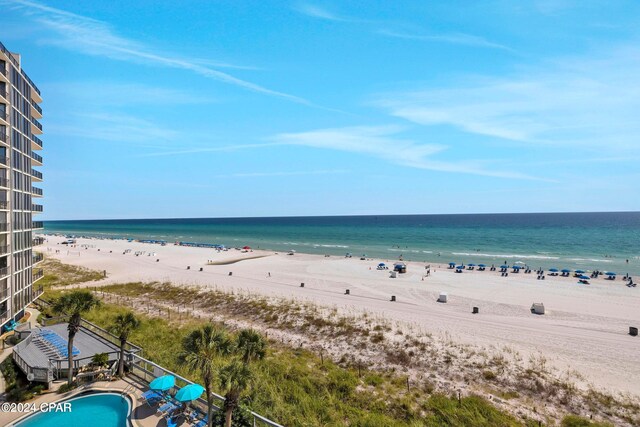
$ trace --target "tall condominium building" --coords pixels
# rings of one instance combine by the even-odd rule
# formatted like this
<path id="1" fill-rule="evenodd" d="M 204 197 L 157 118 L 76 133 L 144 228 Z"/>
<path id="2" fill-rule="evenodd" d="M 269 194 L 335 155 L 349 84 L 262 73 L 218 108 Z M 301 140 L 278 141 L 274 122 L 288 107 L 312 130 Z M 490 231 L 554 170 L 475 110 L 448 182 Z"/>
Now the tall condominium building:
<path id="1" fill-rule="evenodd" d="M 0 325 L 5 327 L 13 320 L 17 320 L 23 316 L 26 307 L 42 293 L 42 288 L 37 286 L 37 282 L 43 275 L 42 270 L 35 267 L 43 258 L 42 254 L 34 251 L 35 246 L 42 244 L 42 239 L 34 238 L 34 232 L 43 227 L 42 221 L 34 221 L 34 216 L 43 210 L 42 204 L 33 203 L 43 196 L 42 189 L 32 185 L 42 181 L 42 173 L 34 168 L 42 165 L 43 159 L 37 152 L 42 149 L 42 141 L 37 137 L 43 133 L 42 126 L 38 120 L 42 117 L 42 109 L 38 104 L 42 102 L 40 91 L 22 69 L 20 55 L 9 51 L 0 42 Z"/>

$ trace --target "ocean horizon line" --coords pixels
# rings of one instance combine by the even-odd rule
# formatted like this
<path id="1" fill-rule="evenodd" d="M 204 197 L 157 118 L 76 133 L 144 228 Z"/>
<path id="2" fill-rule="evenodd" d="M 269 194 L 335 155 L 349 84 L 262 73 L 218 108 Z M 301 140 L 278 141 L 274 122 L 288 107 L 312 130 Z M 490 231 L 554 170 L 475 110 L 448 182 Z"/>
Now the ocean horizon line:
<path id="1" fill-rule="evenodd" d="M 113 218 L 57 219 L 42 219 L 43 222 L 87 221 L 138 221 L 161 220 L 200 220 L 209 219 L 214 220 L 237 219 L 280 219 L 289 218 L 293 219 L 306 218 L 356 218 L 361 217 L 365 218 L 380 217 L 395 217 L 444 216 L 479 216 L 484 215 L 488 216 L 509 215 L 570 215 L 581 214 L 579 215 L 602 214 L 638 214 L 640 211 L 631 211 L 564 211 L 542 212 L 503 212 L 457 213 L 420 213 L 398 214 L 342 214 L 320 215 L 280 215 L 258 216 L 231 216 L 209 217 L 151 217 L 145 218 L 141 217 L 131 218 Z"/>

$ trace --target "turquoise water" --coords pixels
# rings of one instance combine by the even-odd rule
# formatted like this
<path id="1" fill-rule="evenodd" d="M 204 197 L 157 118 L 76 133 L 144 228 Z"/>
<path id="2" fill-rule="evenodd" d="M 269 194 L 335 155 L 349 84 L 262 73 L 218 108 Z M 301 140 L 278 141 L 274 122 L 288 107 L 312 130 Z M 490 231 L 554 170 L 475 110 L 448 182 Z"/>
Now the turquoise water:
<path id="1" fill-rule="evenodd" d="M 341 255 L 349 252 L 357 256 L 364 254 L 385 259 L 396 259 L 401 256 L 406 260 L 441 262 L 500 264 L 505 263 L 547 268 L 593 269 L 640 275 L 640 212 L 618 213 L 485 214 L 481 215 L 404 215 L 382 216 L 304 217 L 203 219 L 98 220 L 84 221 L 45 221 L 45 232 L 104 237 L 119 237 L 222 244 L 232 247 L 248 246 L 279 251 L 294 250 L 307 253 Z"/>
<path id="2" fill-rule="evenodd" d="M 68 400 L 71 404 L 71 412 L 39 412 L 16 425 L 20 427 L 84 427 L 88 426 L 95 427 L 120 427 L 129 426 L 128 417 L 130 410 L 130 404 L 128 400 L 118 394 L 110 393 L 98 393 Z"/>

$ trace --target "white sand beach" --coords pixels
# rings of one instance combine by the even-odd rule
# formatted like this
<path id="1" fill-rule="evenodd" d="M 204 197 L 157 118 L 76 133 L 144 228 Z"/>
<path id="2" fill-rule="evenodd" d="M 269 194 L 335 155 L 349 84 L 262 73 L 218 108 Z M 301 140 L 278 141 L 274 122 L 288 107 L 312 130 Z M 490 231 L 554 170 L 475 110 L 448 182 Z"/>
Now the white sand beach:
<path id="1" fill-rule="evenodd" d="M 396 321 L 412 323 L 434 333 L 446 332 L 457 342 L 478 345 L 508 346 L 526 355 L 542 353 L 549 363 L 561 370 L 575 369 L 599 389 L 617 392 L 640 394 L 640 338 L 628 335 L 629 326 L 640 326 L 640 288 L 628 288 L 620 279 L 609 281 L 602 278 L 591 280 L 591 285 L 580 285 L 575 277 L 547 277 L 544 281 L 536 279 L 536 274 L 511 273 L 505 278 L 498 272 L 467 271 L 457 275 L 444 264 L 431 263 L 431 276 L 422 278 L 426 272 L 424 263 L 407 263 L 408 271 L 394 279 L 389 277 L 389 271 L 375 269 L 379 262 L 393 261 L 339 257 L 254 251 L 242 253 L 236 250 L 219 253 L 211 249 L 149 244 L 116 240 L 78 239 L 75 248 L 62 245 L 63 237 L 45 236 L 47 240 L 41 248 L 46 255 L 70 264 L 107 271 L 109 277 L 100 283 L 120 283 L 138 281 L 169 281 L 175 284 L 197 285 L 248 291 L 259 294 L 305 300 L 351 312 L 365 310 Z M 532 302 L 544 302 L 546 315 L 530 314 Z M 435 301 L 442 290 L 448 293 L 448 302 L 444 304 Z M 473 306 L 479 307 L 480 314 L 471 314 Z M 210 259 L 219 265 L 206 265 Z M 392 295 L 396 296 L 397 302 L 389 301 Z"/>

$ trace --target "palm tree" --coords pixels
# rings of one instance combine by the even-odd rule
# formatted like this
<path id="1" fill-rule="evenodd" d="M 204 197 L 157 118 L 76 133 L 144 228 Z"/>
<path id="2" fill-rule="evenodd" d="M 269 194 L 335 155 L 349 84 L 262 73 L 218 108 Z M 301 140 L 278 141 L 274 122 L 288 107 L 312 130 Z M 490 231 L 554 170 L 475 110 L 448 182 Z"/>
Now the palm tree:
<path id="1" fill-rule="evenodd" d="M 266 343 L 263 337 L 259 333 L 252 329 L 242 329 L 237 337 L 236 351 L 242 359 L 243 363 L 248 364 L 253 361 L 264 359 L 266 352 Z"/>
<path id="2" fill-rule="evenodd" d="M 249 388 L 253 380 L 253 374 L 248 365 L 238 360 L 233 360 L 230 364 L 221 369 L 219 373 L 219 378 L 221 386 L 225 393 L 224 412 L 225 410 L 225 427 L 231 427 L 233 411 L 238 407 L 241 395 Z"/>
<path id="3" fill-rule="evenodd" d="M 71 386 L 73 379 L 73 340 L 80 327 L 81 315 L 100 305 L 100 301 L 90 292 L 86 290 L 77 290 L 62 295 L 54 302 L 53 311 L 70 316 L 68 323 L 68 385 Z"/>
<path id="4" fill-rule="evenodd" d="M 120 343 L 120 354 L 118 368 L 118 376 L 122 377 L 124 373 L 124 361 L 125 347 L 128 339 L 131 333 L 140 326 L 140 321 L 133 312 L 129 311 L 123 314 L 118 314 L 110 328 L 109 327 L 110 332 L 118 336 Z"/>
<path id="5" fill-rule="evenodd" d="M 208 427 L 213 426 L 213 400 L 212 389 L 214 377 L 214 372 L 216 368 L 215 359 L 220 356 L 231 354 L 233 350 L 233 343 L 226 332 L 215 328 L 211 325 L 205 325 L 205 326 L 192 332 L 183 339 L 183 352 L 179 357 L 179 362 L 192 371 L 200 371 L 206 392 L 208 408 Z"/>

